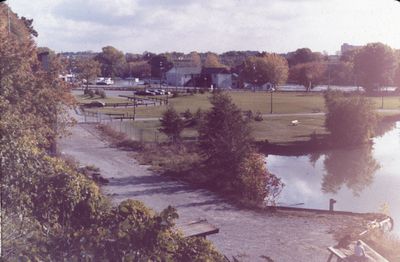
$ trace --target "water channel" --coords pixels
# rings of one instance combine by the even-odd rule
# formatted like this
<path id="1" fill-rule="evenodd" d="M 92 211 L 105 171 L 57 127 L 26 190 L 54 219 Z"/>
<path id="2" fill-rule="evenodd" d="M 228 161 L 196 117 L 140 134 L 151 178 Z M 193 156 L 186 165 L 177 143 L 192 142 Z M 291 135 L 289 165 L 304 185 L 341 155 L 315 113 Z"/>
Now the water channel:
<path id="1" fill-rule="evenodd" d="M 358 212 L 388 212 L 395 220 L 395 233 L 400 236 L 400 122 L 397 122 L 391 130 L 374 139 L 373 145 L 362 146 L 356 149 L 334 150 L 324 153 L 307 155 L 296 157 L 272 155 L 267 155 L 267 164 L 269 171 L 281 178 L 285 186 L 278 200 L 278 205 L 307 208 L 328 209 L 329 205 L 329 198 L 336 199 L 335 210 Z"/>

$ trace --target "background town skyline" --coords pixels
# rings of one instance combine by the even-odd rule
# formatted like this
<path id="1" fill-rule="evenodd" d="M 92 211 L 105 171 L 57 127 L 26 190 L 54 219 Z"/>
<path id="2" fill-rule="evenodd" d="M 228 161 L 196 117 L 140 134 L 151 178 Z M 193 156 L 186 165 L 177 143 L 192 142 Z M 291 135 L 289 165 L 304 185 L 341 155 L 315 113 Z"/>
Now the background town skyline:
<path id="1" fill-rule="evenodd" d="M 266 1 L 256 0 L 245 1 L 241 0 L 202 1 L 194 0 L 187 1 L 177 0 L 166 1 L 120 0 L 116 1 L 96 0 L 83 1 L 50 0 L 38 1 L 15 0 L 7 1 L 11 8 L 21 16 L 34 19 L 34 28 L 40 32 L 37 42 L 39 46 L 46 46 L 58 52 L 91 50 L 97 52 L 104 46 L 110 45 L 126 52 L 139 53 L 149 51 L 158 53 L 175 51 L 187 53 L 191 51 L 223 53 L 232 50 L 252 50 L 282 53 L 293 51 L 302 47 L 307 47 L 320 52 L 326 51 L 330 54 L 335 54 L 343 43 L 362 45 L 372 42 L 381 42 L 400 49 L 400 35 L 391 33 L 397 30 L 396 26 L 400 23 L 400 4 L 392 0 L 355 0 L 350 3 L 343 0 L 324 1 L 308 0 L 270 0 Z"/>

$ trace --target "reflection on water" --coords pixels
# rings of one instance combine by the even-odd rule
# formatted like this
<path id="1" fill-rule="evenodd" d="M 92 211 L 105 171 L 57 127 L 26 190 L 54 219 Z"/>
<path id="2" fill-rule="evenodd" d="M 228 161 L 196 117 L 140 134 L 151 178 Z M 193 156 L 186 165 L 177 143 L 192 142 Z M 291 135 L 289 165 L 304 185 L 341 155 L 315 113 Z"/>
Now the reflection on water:
<path id="1" fill-rule="evenodd" d="M 399 224 L 400 218 L 400 124 L 396 123 L 395 128 L 383 135 L 374 139 L 374 146 L 366 145 L 352 150 L 335 150 L 322 154 L 314 154 L 297 157 L 277 156 L 271 155 L 267 156 L 267 164 L 270 171 L 280 177 L 286 185 L 278 201 L 280 205 L 324 209 L 328 209 L 330 197 L 336 199 L 335 210 L 362 212 L 378 212 L 386 203 L 389 207 L 390 214 Z M 399 234 L 400 229 L 397 225 L 396 229 Z"/>
<path id="2" fill-rule="evenodd" d="M 357 196 L 362 192 L 364 188 L 370 186 L 373 181 L 375 172 L 381 167 L 374 158 L 372 154 L 372 145 L 365 145 L 359 148 L 348 150 L 337 150 L 327 153 L 325 157 L 324 164 L 325 173 L 323 177 L 321 186 L 323 192 L 336 193 L 340 190 L 343 185 L 352 190 L 353 194 Z"/>

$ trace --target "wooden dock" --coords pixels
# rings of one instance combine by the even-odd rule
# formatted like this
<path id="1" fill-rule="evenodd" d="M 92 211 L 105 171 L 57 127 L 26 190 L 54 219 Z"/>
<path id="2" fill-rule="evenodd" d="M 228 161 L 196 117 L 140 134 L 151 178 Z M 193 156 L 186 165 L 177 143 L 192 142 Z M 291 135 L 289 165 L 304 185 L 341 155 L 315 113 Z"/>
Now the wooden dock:
<path id="1" fill-rule="evenodd" d="M 216 227 L 212 225 L 206 220 L 198 220 L 196 221 L 192 221 L 188 223 L 184 224 L 178 225 L 178 229 L 182 231 L 185 237 L 202 237 L 206 238 L 206 236 L 213 234 L 219 233 L 219 229 Z"/>

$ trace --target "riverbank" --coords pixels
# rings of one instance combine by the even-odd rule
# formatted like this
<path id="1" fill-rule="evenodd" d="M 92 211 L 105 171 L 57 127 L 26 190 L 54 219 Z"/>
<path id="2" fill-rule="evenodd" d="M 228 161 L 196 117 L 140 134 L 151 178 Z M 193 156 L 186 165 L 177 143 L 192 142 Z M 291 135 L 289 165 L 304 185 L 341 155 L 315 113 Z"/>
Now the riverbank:
<path id="1" fill-rule="evenodd" d="M 265 261 L 265 256 L 275 261 L 310 261 L 310 257 L 317 261 L 325 261 L 328 256 L 327 247 L 336 244 L 334 235 L 339 229 L 348 225 L 353 226 L 365 223 L 370 218 L 363 215 L 337 215 L 321 214 L 310 212 L 294 212 L 284 211 L 270 212 L 245 209 L 233 205 L 225 199 L 207 190 L 195 188 L 185 183 L 163 176 L 149 170 L 149 166 L 140 165 L 133 157 L 131 152 L 112 147 L 99 134 L 92 125 L 79 124 L 71 130 L 71 135 L 59 142 L 60 150 L 66 155 L 70 155 L 83 164 L 97 166 L 104 177 L 111 182 L 102 188 L 104 192 L 112 197 L 113 202 L 118 203 L 125 199 L 132 198 L 143 201 L 146 205 L 158 211 L 170 205 L 176 206 L 180 216 L 179 223 L 195 220 L 199 218 L 204 218 L 220 229 L 219 233 L 208 238 L 225 254 L 231 259 L 233 255 L 242 261 Z"/>
<path id="2" fill-rule="evenodd" d="M 261 141 L 256 141 L 256 145 L 260 152 L 267 155 L 272 154 L 272 155 L 291 156 L 299 156 L 318 153 L 325 152 L 329 150 L 343 149 L 343 147 L 330 142 L 329 139 L 329 134 L 320 132 L 321 133 L 311 133 L 308 137 L 308 139 L 302 140 L 283 142 L 274 143 L 267 140 Z M 393 128 L 396 121 L 400 121 L 400 113 L 396 112 L 391 112 L 383 114 L 381 113 L 375 132 L 375 136 L 380 136 L 389 130 Z"/>

